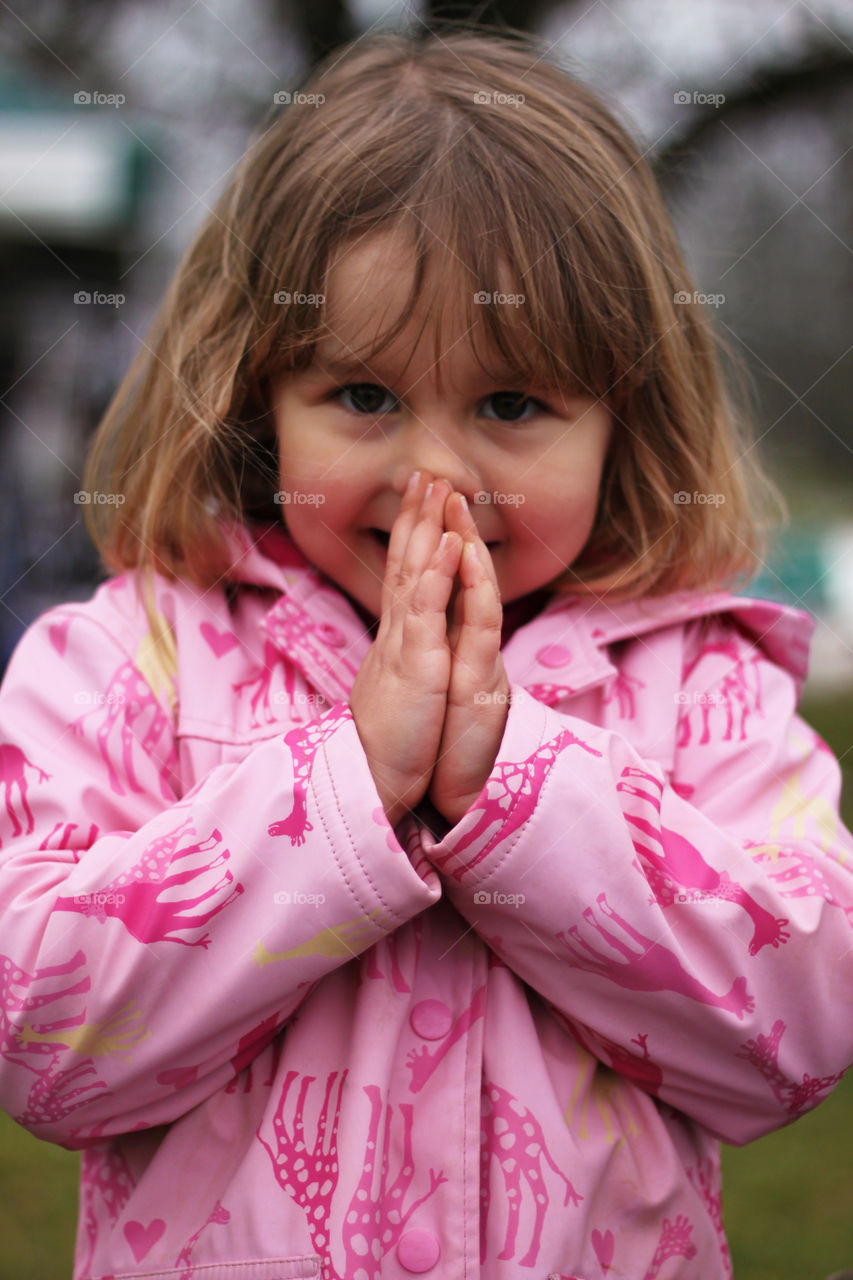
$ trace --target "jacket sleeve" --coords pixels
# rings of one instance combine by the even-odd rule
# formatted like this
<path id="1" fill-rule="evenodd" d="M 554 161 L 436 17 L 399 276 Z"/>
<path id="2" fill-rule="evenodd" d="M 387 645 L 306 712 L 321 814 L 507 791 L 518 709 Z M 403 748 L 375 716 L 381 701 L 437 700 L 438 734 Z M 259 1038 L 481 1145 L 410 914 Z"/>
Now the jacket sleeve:
<path id="1" fill-rule="evenodd" d="M 49 611 L 27 631 L 14 653 L 0 696 L 0 757 L 5 804 L 0 810 L 0 902 L 3 978 L 0 1035 L 0 1105 L 38 1136 L 75 1149 L 115 1134 L 172 1121 L 212 1095 L 265 1047 L 318 980 L 412 918 L 440 896 L 440 881 L 428 863 L 420 876 L 385 819 L 349 709 L 340 704 L 316 721 L 253 745 L 240 762 L 219 765 L 181 796 L 172 719 L 108 628 L 82 611 Z"/>
<path id="2" fill-rule="evenodd" d="M 573 1033 L 601 1060 L 733 1145 L 747 1142 L 795 1118 L 827 1095 L 853 1057 L 853 843 L 837 816 L 841 773 L 834 757 L 796 713 L 794 680 L 731 628 L 721 645 L 707 645 L 681 692 L 680 744 L 671 780 L 656 762 L 642 758 L 623 735 L 545 707 L 516 687 L 499 756 L 481 797 L 438 844 L 422 833 L 424 853 L 441 872 L 453 903 L 512 970 L 545 998 Z M 748 672 L 749 692 L 732 676 Z"/>

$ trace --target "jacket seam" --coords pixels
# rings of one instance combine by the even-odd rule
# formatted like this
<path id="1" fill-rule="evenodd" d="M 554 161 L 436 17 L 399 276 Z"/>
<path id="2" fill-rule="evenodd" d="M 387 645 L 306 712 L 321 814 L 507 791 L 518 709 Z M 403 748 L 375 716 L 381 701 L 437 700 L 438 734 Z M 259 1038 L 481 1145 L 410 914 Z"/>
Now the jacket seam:
<path id="1" fill-rule="evenodd" d="M 375 898 L 392 917 L 404 923 L 406 918 L 390 905 L 375 884 L 359 854 L 349 825 L 344 815 L 328 757 L 326 743 L 321 749 L 337 814 L 341 825 L 347 836 L 351 852 Z M 350 874 L 340 859 L 329 829 L 326 820 L 312 776 L 309 784 L 334 859 L 354 900 L 369 918 L 370 914 L 366 903 L 362 901 L 362 895 L 357 891 Z M 380 936 L 384 936 L 390 931 L 382 928 Z"/>

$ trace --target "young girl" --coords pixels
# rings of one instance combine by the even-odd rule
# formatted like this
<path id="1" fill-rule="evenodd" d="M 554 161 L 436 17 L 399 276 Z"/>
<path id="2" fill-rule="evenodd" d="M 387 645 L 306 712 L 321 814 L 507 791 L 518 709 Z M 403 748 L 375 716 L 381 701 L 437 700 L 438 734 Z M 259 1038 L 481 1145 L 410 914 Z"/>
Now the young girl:
<path id="1" fill-rule="evenodd" d="M 650 175 L 623 128 L 531 39 L 459 31 L 439 37 L 369 36 L 330 56 L 253 147 L 184 259 L 159 318 L 101 426 L 86 476 L 92 529 L 113 575 L 88 603 L 55 607 L 29 628 L 12 659 L 2 696 L 3 1105 L 36 1135 L 83 1152 L 76 1276 L 225 1280 L 404 1277 L 714 1279 L 731 1273 L 720 1210 L 718 1139 L 742 1144 L 795 1118 L 826 1096 L 853 1057 L 853 847 L 838 818 L 839 767 L 795 711 L 812 626 L 804 614 L 722 590 L 753 563 L 757 483 L 736 435 L 709 338 Z"/>

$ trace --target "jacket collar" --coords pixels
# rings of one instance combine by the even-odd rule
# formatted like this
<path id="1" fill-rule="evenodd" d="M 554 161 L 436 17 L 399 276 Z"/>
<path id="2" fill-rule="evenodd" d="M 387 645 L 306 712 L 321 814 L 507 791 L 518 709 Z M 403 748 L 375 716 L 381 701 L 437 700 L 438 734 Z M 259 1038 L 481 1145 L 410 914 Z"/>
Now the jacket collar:
<path id="1" fill-rule="evenodd" d="M 815 621 L 804 611 L 769 601 L 721 593 L 678 592 L 666 596 L 609 603 L 599 598 L 555 596 L 541 613 L 517 629 L 504 646 L 503 657 L 509 681 L 526 687 L 533 695 L 548 703 L 605 682 L 618 673 L 607 652 L 611 643 L 631 637 L 640 637 L 702 617 L 728 613 L 767 656 L 793 674 L 799 689 L 807 673 L 809 645 Z M 348 699 L 352 683 L 372 640 L 364 622 L 345 595 L 298 552 L 283 528 L 253 529 L 232 525 L 228 534 L 234 552 L 232 580 L 279 591 L 280 595 L 260 624 L 276 648 L 287 655 L 322 694 L 333 702 Z"/>

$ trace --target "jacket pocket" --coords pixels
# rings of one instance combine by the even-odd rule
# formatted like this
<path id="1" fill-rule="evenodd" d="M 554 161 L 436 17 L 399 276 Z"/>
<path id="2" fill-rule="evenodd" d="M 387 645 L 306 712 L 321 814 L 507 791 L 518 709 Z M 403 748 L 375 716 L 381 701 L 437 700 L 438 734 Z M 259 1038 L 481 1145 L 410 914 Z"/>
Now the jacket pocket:
<path id="1" fill-rule="evenodd" d="M 318 1280 L 321 1276 L 321 1259 L 317 1254 L 274 1259 L 243 1260 L 225 1263 L 202 1264 L 194 1265 L 190 1263 L 181 1267 L 164 1270 L 148 1270 L 142 1269 L 114 1274 L 108 1280 L 212 1280 Z"/>

